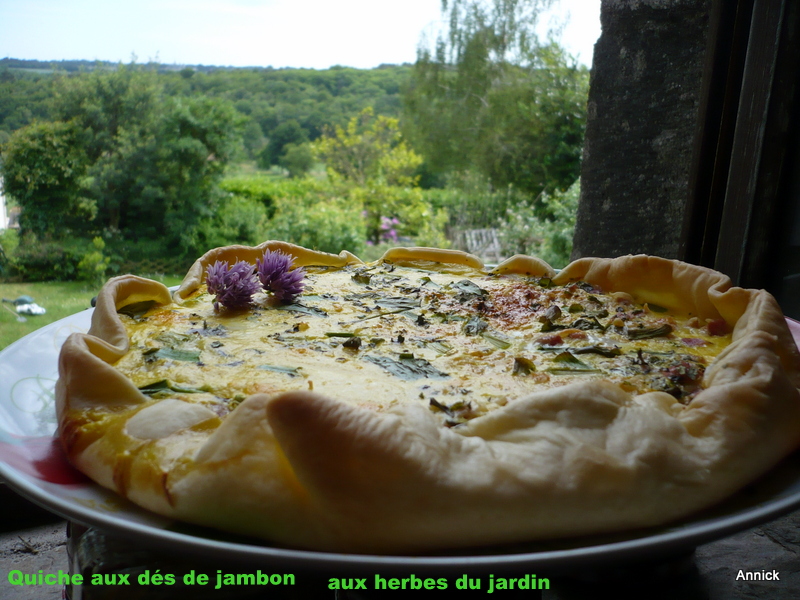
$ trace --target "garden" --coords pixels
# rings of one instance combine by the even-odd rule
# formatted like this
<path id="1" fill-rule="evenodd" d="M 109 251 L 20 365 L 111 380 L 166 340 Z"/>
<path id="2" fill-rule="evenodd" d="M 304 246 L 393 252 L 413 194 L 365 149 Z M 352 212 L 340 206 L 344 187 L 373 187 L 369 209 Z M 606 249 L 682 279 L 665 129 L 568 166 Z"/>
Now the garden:
<path id="1" fill-rule="evenodd" d="M 108 276 L 131 272 L 177 281 L 196 257 L 212 247 L 280 239 L 325 252 L 349 251 L 368 261 L 378 259 L 389 247 L 414 245 L 455 248 L 475 252 L 491 263 L 516 253 L 536 254 L 559 268 L 568 262 L 580 188 L 579 179 L 589 75 L 553 39 L 539 40 L 522 16 L 530 3 L 458 2 L 449 4 L 450 29 L 428 48 L 420 47 L 416 64 L 360 70 L 337 67 L 322 71 L 296 69 L 170 68 L 157 64 L 97 65 L 79 70 L 46 73 L 0 62 L 0 176 L 7 203 L 18 216 L 18 226 L 0 231 L 0 296 L 10 301 L 25 294 L 52 308 L 45 316 L 18 321 L 11 302 L 3 303 L 1 347 L 35 324 L 84 308 Z"/>

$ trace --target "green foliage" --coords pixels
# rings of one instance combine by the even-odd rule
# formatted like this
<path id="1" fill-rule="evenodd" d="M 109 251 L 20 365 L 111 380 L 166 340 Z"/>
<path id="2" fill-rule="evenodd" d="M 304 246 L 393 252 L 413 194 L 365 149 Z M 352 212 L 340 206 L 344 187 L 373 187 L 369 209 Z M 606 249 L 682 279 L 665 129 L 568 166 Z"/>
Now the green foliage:
<path id="1" fill-rule="evenodd" d="M 329 175 L 335 179 L 342 179 L 353 184 L 362 186 L 370 182 L 378 182 L 393 186 L 409 186 L 417 184 L 414 175 L 422 161 L 421 157 L 408 147 L 402 137 L 397 119 L 384 116 L 376 116 L 372 108 L 368 107 L 361 111 L 358 116 L 352 117 L 346 127 L 336 127 L 325 131 L 324 135 L 314 142 L 313 149 L 319 159 L 326 163 Z"/>
<path id="2" fill-rule="evenodd" d="M 543 195 L 540 207 L 529 204 L 520 204 L 509 208 L 499 230 L 499 237 L 505 253 L 509 255 L 520 253 L 538 256 L 556 268 L 561 268 L 569 264 L 577 210 L 580 194 L 580 180 L 576 180 L 565 192 L 555 192 Z"/>
<path id="3" fill-rule="evenodd" d="M 197 229 L 198 241 L 205 249 L 234 244 L 257 245 L 266 239 L 267 234 L 268 212 L 264 204 L 245 196 L 232 195 L 221 202 L 213 217 L 204 221 Z"/>
<path id="4" fill-rule="evenodd" d="M 52 76 L 12 71 L 3 66 L 0 70 L 0 130 L 10 133 L 32 123 L 36 120 L 45 120 L 49 118 L 50 102 L 52 95 Z"/>
<path id="5" fill-rule="evenodd" d="M 274 199 L 278 192 L 278 188 L 274 179 L 261 176 L 255 177 L 238 176 L 223 179 L 220 184 L 221 189 L 229 194 L 241 197 L 260 203 L 267 211 L 269 218 L 274 214 Z"/>
<path id="6" fill-rule="evenodd" d="M 529 202 L 531 197 L 512 186 L 495 188 L 486 177 L 473 171 L 451 173 L 447 178 L 447 185 L 442 189 L 430 189 L 424 191 L 424 197 L 435 210 L 444 209 L 449 215 L 447 226 L 449 230 L 458 230 L 497 227 L 505 215 L 508 207 L 521 203 Z"/>
<path id="7" fill-rule="evenodd" d="M 46 242 L 38 242 L 30 236 L 26 237 L 18 248 L 14 256 L 12 277 L 18 278 L 25 281 L 69 281 L 77 279 L 78 267 L 84 253 L 82 248 L 74 244 L 66 245 L 62 243 Z"/>
<path id="8" fill-rule="evenodd" d="M 299 145 L 309 141 L 308 134 L 295 119 L 290 119 L 278 125 L 270 134 L 269 140 L 259 158 L 259 164 L 264 168 L 268 168 L 272 165 L 279 164 L 280 160 L 284 155 L 287 145 Z"/>
<path id="9" fill-rule="evenodd" d="M 9 228 L 7 229 L 0 230 L 0 249 L 7 255 L 13 254 L 19 244 L 19 231 L 16 229 Z"/>
<path id="10" fill-rule="evenodd" d="M 4 278 L 10 276 L 14 270 L 13 257 L 18 246 L 19 242 L 18 230 L 13 229 L 0 230 L 0 278 Z"/>
<path id="11" fill-rule="evenodd" d="M 379 183 L 369 183 L 363 186 L 355 186 L 350 189 L 350 197 L 362 207 L 362 215 L 365 223 L 368 240 L 376 245 L 387 238 L 382 221 L 387 218 L 393 218 L 399 221 L 393 228 L 398 233 L 390 237 L 395 240 L 402 238 L 417 245 L 441 247 L 448 247 L 449 243 L 444 234 L 444 228 L 448 219 L 448 212 L 444 207 L 434 208 L 425 199 L 424 192 L 418 188 L 392 186 Z"/>
<path id="12" fill-rule="evenodd" d="M 274 215 L 276 208 L 276 202 L 281 199 L 292 199 L 307 204 L 313 203 L 322 199 L 337 197 L 336 191 L 326 182 L 308 178 L 302 178 L 288 179 L 260 174 L 256 176 L 238 176 L 224 179 L 221 183 L 222 190 L 229 193 L 256 201 L 264 205 L 270 218 Z"/>
<path id="13" fill-rule="evenodd" d="M 346 127 L 331 129 L 312 144 L 318 158 L 324 161 L 333 184 L 341 188 L 348 197 L 359 205 L 366 224 L 367 237 L 374 244 L 381 242 L 385 235 L 382 225 L 384 219 L 394 219 L 400 222 L 391 229 L 393 237 L 417 238 L 418 243 L 448 245 L 443 233 L 443 225 L 447 218 L 445 211 L 436 211 L 424 200 L 422 192 L 417 186 L 416 171 L 423 159 L 405 144 L 396 119 L 377 115 L 369 107 L 350 120 Z"/>
<path id="14" fill-rule="evenodd" d="M 290 177 L 296 178 L 304 175 L 309 172 L 315 163 L 314 155 L 310 145 L 307 143 L 298 144 L 290 143 L 284 146 L 282 154 L 278 161 L 281 166 L 286 169 Z"/>
<path id="15" fill-rule="evenodd" d="M 21 207 L 20 226 L 23 233 L 29 232 L 38 236 L 58 236 L 69 232 L 69 228 L 78 225 L 84 214 L 85 203 L 81 200 L 81 182 L 87 167 L 79 142 L 79 129 L 72 122 L 37 122 L 14 133 L 3 148 L 0 170 L 5 193 L 13 197 Z"/>
<path id="16" fill-rule="evenodd" d="M 437 40 L 434 48 L 421 47 L 411 80 L 404 94 L 404 130 L 414 146 L 422 153 L 432 174 L 476 170 L 489 178 L 496 188 L 512 185 L 534 197 L 542 190 L 564 189 L 578 176 L 588 93 L 588 70 L 575 65 L 556 43 L 541 44 L 535 33 L 538 14 L 550 4 L 549 0 L 455 0 L 442 3 L 449 22 L 449 30 Z"/>
<path id="17" fill-rule="evenodd" d="M 360 213 L 360 206 L 344 199 L 328 199 L 310 203 L 299 202 L 290 198 L 281 198 L 276 200 L 277 212 L 268 227 L 268 238 L 287 241 L 312 249 L 338 254 L 342 250 L 347 250 L 357 255 L 364 249 L 365 229 Z"/>
<path id="18" fill-rule="evenodd" d="M 166 98 L 153 73 L 130 67 L 108 72 L 96 72 L 77 78 L 61 77 L 57 82 L 53 109 L 58 121 L 31 125 L 16 132 L 4 151 L 3 173 L 7 181 L 6 189 L 22 206 L 21 228 L 57 241 L 75 233 L 90 239 L 100 233 L 107 236 L 120 234 L 126 240 L 159 239 L 174 252 L 196 253 L 203 250 L 203 231 L 214 214 L 219 196 L 218 183 L 238 144 L 241 119 L 230 104 L 202 97 Z"/>
<path id="19" fill-rule="evenodd" d="M 106 280 L 106 275 L 111 259 L 103 254 L 105 243 L 101 237 L 95 237 L 92 241 L 92 247 L 83 256 L 77 266 L 77 279 L 88 283 L 96 287 L 100 287 Z"/>

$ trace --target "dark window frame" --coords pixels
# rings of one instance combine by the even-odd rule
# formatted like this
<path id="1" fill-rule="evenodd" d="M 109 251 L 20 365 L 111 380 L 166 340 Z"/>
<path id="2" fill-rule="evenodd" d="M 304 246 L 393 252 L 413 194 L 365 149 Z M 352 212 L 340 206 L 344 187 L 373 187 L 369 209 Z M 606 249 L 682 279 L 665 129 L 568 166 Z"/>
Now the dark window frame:
<path id="1" fill-rule="evenodd" d="M 710 14 L 709 39 L 698 123 L 689 183 L 689 197 L 682 230 L 679 253 L 681 259 L 723 271 L 742 287 L 765 287 L 780 292 L 781 278 L 787 267 L 786 249 L 794 218 L 794 207 L 800 203 L 797 193 L 800 174 L 797 166 L 800 111 L 796 108 L 800 78 L 800 3 L 793 0 L 714 0 Z"/>

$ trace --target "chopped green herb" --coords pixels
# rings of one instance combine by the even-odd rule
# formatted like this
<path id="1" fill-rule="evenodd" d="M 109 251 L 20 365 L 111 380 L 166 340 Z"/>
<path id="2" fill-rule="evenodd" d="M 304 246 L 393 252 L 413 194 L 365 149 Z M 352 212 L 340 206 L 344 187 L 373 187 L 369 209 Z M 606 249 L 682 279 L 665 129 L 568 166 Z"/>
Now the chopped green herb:
<path id="1" fill-rule="evenodd" d="M 647 303 L 646 306 L 648 307 L 650 311 L 658 313 L 663 313 L 668 312 L 668 309 L 659 305 L 653 304 L 651 303 Z"/>
<path id="2" fill-rule="evenodd" d="M 406 297 L 389 297 L 385 298 L 381 298 L 376 301 L 376 305 L 382 308 L 401 311 L 409 310 L 420 307 L 420 300 Z"/>
<path id="3" fill-rule="evenodd" d="M 501 334 L 497 332 L 491 331 L 484 331 L 480 334 L 484 339 L 497 348 L 502 350 L 507 349 L 511 346 L 511 342 L 506 337 Z"/>
<path id="4" fill-rule="evenodd" d="M 472 298 L 481 297 L 488 295 L 487 291 L 481 288 L 473 282 L 465 279 L 452 284 L 451 287 L 458 292 L 458 298 L 462 301 Z"/>
<path id="5" fill-rule="evenodd" d="M 571 328 L 575 328 L 583 330 L 591 330 L 595 329 L 603 331 L 605 330 L 605 327 L 600 323 L 596 317 L 591 317 L 587 318 L 580 318 L 573 322 L 570 326 Z"/>
<path id="6" fill-rule="evenodd" d="M 599 345 L 592 345 L 578 348 L 572 348 L 571 351 L 574 354 L 597 354 L 609 358 L 620 355 L 623 352 L 617 347 L 611 347 Z"/>
<path id="7" fill-rule="evenodd" d="M 421 278 L 421 287 L 428 287 L 432 289 L 441 289 L 441 286 L 435 282 L 430 278 L 430 277 L 426 276 Z"/>
<path id="8" fill-rule="evenodd" d="M 355 336 L 350 338 L 343 342 L 342 347 L 352 350 L 356 350 L 360 349 L 362 342 L 362 338 Z"/>
<path id="9" fill-rule="evenodd" d="M 536 367 L 534 362 L 527 358 L 523 357 L 514 357 L 514 364 L 512 372 L 512 375 L 517 376 L 524 376 L 536 371 Z"/>
<path id="10" fill-rule="evenodd" d="M 168 380 L 164 379 L 139 387 L 138 390 L 147 395 L 152 396 L 169 391 L 180 393 L 202 393 L 204 390 L 179 385 Z"/>
<path id="11" fill-rule="evenodd" d="M 447 406 L 439 402 L 435 398 L 431 398 L 429 402 L 429 406 L 447 414 L 448 416 L 453 417 L 454 415 L 453 411 Z"/>
<path id="12" fill-rule="evenodd" d="M 554 324 L 550 319 L 543 318 L 542 322 L 542 326 L 540 330 L 542 332 L 548 332 L 552 331 L 563 330 L 567 326 Z"/>
<path id="13" fill-rule="evenodd" d="M 279 373 L 285 374 L 291 377 L 301 376 L 302 374 L 298 368 L 274 365 L 266 365 L 259 365 L 257 368 L 262 370 L 266 370 Z"/>
<path id="14" fill-rule="evenodd" d="M 467 322 L 464 326 L 463 330 L 466 335 L 475 335 L 480 334 L 486 330 L 489 324 L 481 318 L 477 316 L 472 316 Z"/>
<path id="15" fill-rule="evenodd" d="M 445 354 L 452 350 L 452 346 L 443 341 L 439 340 L 428 341 L 426 344 L 437 352 L 441 354 Z"/>
<path id="16" fill-rule="evenodd" d="M 163 359 L 187 362 L 199 362 L 201 353 L 200 350 L 192 349 L 187 349 L 166 347 L 162 347 L 153 354 L 154 357 Z"/>
<path id="17" fill-rule="evenodd" d="M 556 374 L 563 374 L 600 372 L 600 370 L 594 368 L 578 359 L 570 351 L 563 351 L 552 360 L 559 365 L 547 369 L 548 372 Z"/>
<path id="18" fill-rule="evenodd" d="M 396 360 L 383 356 L 365 356 L 364 360 L 375 364 L 394 376 L 404 380 L 414 380 L 423 378 L 440 379 L 450 377 L 447 373 L 442 372 L 437 369 L 426 360 L 421 358 L 417 358 Z"/>
<path id="19" fill-rule="evenodd" d="M 312 316 L 326 317 L 328 316 L 327 312 L 322 309 L 297 303 L 293 303 L 289 304 L 284 304 L 274 307 L 279 310 L 284 310 L 301 314 Z"/>
<path id="20" fill-rule="evenodd" d="M 116 310 L 119 314 L 123 314 L 133 318 L 141 319 L 145 313 L 158 303 L 154 300 L 147 300 L 126 305 Z"/>
<path id="21" fill-rule="evenodd" d="M 358 271 L 352 276 L 352 280 L 358 283 L 365 284 L 369 284 L 372 277 L 372 274 L 365 271 Z"/>
<path id="22" fill-rule="evenodd" d="M 664 324 L 657 327 L 648 328 L 628 329 L 626 332 L 627 337 L 632 340 L 648 339 L 651 338 L 669 335 L 672 331 L 672 326 L 668 324 Z"/>

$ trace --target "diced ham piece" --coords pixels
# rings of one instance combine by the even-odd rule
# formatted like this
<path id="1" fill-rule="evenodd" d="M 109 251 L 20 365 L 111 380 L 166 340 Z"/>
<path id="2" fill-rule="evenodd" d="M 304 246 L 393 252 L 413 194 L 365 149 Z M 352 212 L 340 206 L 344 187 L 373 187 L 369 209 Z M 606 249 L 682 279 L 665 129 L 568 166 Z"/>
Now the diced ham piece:
<path id="1" fill-rule="evenodd" d="M 721 336 L 726 335 L 729 331 L 727 323 L 724 319 L 714 319 L 716 320 L 709 321 L 706 326 L 709 335 L 716 336 Z"/>

